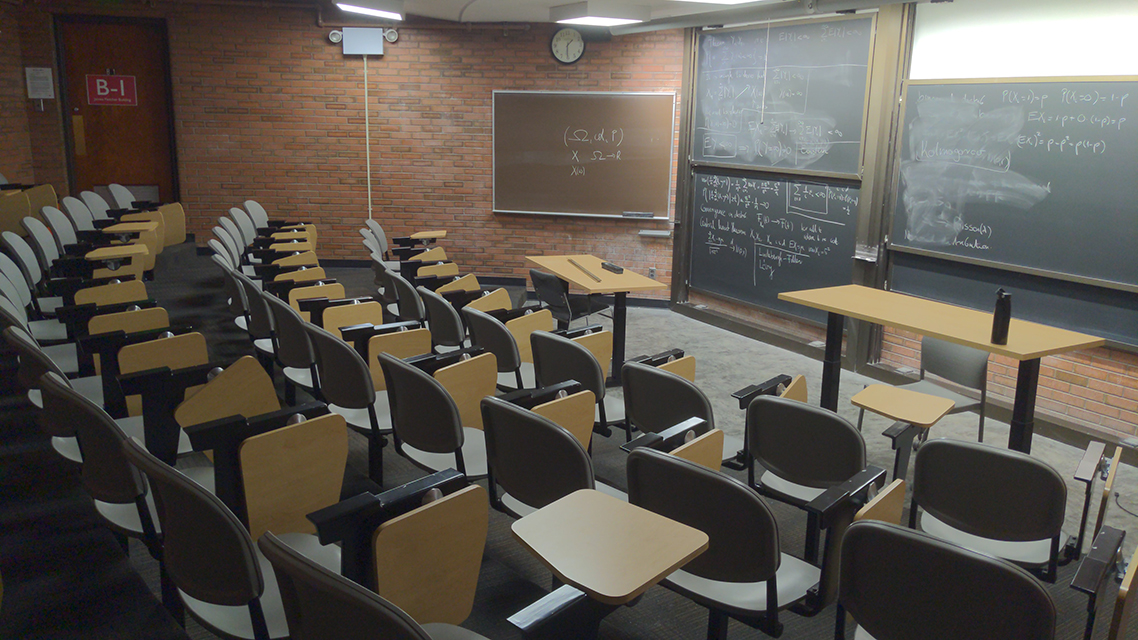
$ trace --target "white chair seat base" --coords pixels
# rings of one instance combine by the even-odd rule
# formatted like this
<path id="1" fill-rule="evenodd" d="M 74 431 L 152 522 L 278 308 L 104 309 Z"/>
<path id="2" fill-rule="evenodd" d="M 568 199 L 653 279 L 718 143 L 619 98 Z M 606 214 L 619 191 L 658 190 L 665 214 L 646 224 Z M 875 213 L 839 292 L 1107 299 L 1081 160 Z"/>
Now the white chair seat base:
<path id="1" fill-rule="evenodd" d="M 769 471 L 765 471 L 760 477 L 761 484 L 770 489 L 804 502 L 809 502 L 823 493 L 826 489 L 810 487 L 794 483 L 779 477 Z"/>
<path id="2" fill-rule="evenodd" d="M 752 615 L 764 613 L 767 608 L 767 582 L 739 583 L 710 580 L 696 576 L 681 569 L 674 572 L 663 580 L 664 585 L 700 604 L 740 615 Z M 821 569 L 783 552 L 777 575 L 778 598 L 780 603 L 791 603 L 800 598 L 819 581 Z"/>
<path id="3" fill-rule="evenodd" d="M 464 441 L 462 451 L 466 475 L 469 479 L 487 476 L 487 463 L 484 433 L 478 429 L 466 427 L 463 430 Z M 447 454 L 430 453 L 416 449 L 404 443 L 402 447 L 402 453 L 413 462 L 420 466 L 432 471 L 437 471 L 445 469 L 457 469 L 456 457 L 453 453 Z"/>
<path id="4" fill-rule="evenodd" d="M 918 525 L 920 530 L 947 541 L 969 549 L 1015 562 L 1027 564 L 1046 564 L 1050 559 L 1051 539 L 1046 539 L 1034 541 L 1016 542 L 997 540 L 976 536 L 957 529 L 941 521 L 928 513 L 921 513 Z"/>
<path id="5" fill-rule="evenodd" d="M 87 377 L 79 378 L 68 380 L 75 391 L 95 404 L 101 407 L 104 405 L 102 382 L 101 376 L 91 376 Z M 30 389 L 27 393 L 28 400 L 37 408 L 43 409 L 43 404 L 42 395 L 39 389 Z"/>
<path id="6" fill-rule="evenodd" d="M 339 414 L 344 418 L 350 428 L 362 433 L 371 432 L 371 422 L 366 408 L 349 408 L 329 403 L 328 408 L 331 412 Z M 373 406 L 376 413 L 377 422 L 381 434 L 392 433 L 392 428 L 388 396 L 386 392 L 378 392 Z"/>
<path id="7" fill-rule="evenodd" d="M 207 603 L 191 597 L 179 590 L 179 594 L 188 612 L 206 628 L 222 637 L 253 638 L 252 624 L 247 606 L 226 606 Z M 264 580 L 264 592 L 259 599 L 271 638 L 283 638 L 289 635 L 276 576 L 271 565 L 254 544 L 257 557 Z M 316 537 L 308 534 L 280 534 L 279 538 L 287 545 L 324 567 L 335 572 L 340 573 L 340 549 L 334 545 L 320 545 Z"/>
<path id="8" fill-rule="evenodd" d="M 79 371 L 78 355 L 75 343 L 64 343 L 56 345 L 41 346 L 42 351 L 66 374 L 73 374 Z"/>
<path id="9" fill-rule="evenodd" d="M 67 330 L 66 326 L 53 319 L 47 319 L 45 320 L 34 320 L 27 323 L 29 331 L 33 338 L 38 342 L 60 342 L 68 339 Z"/>
<path id="10" fill-rule="evenodd" d="M 296 386 L 311 392 L 314 389 L 312 373 L 310 369 L 297 367 L 285 367 L 283 370 L 285 378 L 290 382 Z"/>
<path id="11" fill-rule="evenodd" d="M 612 396 L 606 394 L 603 399 L 606 422 L 611 424 L 625 421 L 625 408 L 623 398 L 619 398 Z M 600 417 L 598 408 L 594 420 L 599 421 Z"/>
<path id="12" fill-rule="evenodd" d="M 483 636 L 458 626 L 444 623 L 428 623 L 421 625 L 424 631 L 430 636 L 431 640 L 488 640 Z"/>
<path id="13" fill-rule="evenodd" d="M 536 377 L 534 367 L 532 363 L 522 363 L 520 369 L 523 388 L 536 388 Z M 517 375 L 512 371 L 498 373 L 497 384 L 509 388 L 517 388 Z"/>

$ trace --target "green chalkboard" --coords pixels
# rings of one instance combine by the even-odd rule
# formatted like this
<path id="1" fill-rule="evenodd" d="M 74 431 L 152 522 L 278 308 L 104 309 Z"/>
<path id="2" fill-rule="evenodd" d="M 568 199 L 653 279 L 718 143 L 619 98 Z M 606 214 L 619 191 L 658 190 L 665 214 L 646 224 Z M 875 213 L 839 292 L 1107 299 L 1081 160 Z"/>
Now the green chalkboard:
<path id="1" fill-rule="evenodd" d="M 693 162 L 756 169 L 770 169 L 857 177 L 860 173 L 861 143 L 869 61 L 874 25 L 871 16 L 802 23 L 774 24 L 730 30 L 714 30 L 699 34 L 693 115 L 692 154 Z"/>
<path id="2" fill-rule="evenodd" d="M 1085 284 L 1134 292 L 1138 290 L 1138 78 L 1102 79 L 974 80 L 906 83 L 891 243 L 894 248 Z"/>

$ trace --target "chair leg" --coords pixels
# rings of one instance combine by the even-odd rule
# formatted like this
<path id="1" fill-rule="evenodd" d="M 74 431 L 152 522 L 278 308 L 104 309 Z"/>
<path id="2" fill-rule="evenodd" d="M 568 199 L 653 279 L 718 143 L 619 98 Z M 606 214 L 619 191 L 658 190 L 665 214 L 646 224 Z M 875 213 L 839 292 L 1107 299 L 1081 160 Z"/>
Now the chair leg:
<path id="1" fill-rule="evenodd" d="M 267 627 L 267 623 L 260 603 L 259 598 L 255 598 L 248 604 L 254 637 L 254 640 L 270 640 L 270 635 Z"/>
<path id="2" fill-rule="evenodd" d="M 862 427 L 865 410 L 863 409 L 859 409 L 858 419 L 857 424 L 857 430 L 862 433 Z"/>
<path id="3" fill-rule="evenodd" d="M 368 412 L 371 429 L 368 435 L 368 472 L 369 478 L 381 487 L 383 486 L 383 471 L 382 450 L 384 442 L 379 430 L 378 419 L 375 412 L 374 405 L 368 407 Z"/>
<path id="4" fill-rule="evenodd" d="M 846 636 L 845 630 L 846 624 L 846 616 L 844 608 L 839 601 L 836 605 L 835 628 L 834 640 L 845 640 Z"/>
<path id="5" fill-rule="evenodd" d="M 725 612 L 713 609 L 709 609 L 708 627 L 707 636 L 707 640 L 726 640 L 727 638 L 729 623 L 729 617 Z"/>
<path id="6" fill-rule="evenodd" d="M 814 513 L 808 511 L 807 518 L 807 528 L 804 553 L 804 560 L 809 563 L 813 564 L 817 564 L 817 560 L 820 540 L 820 535 L 821 529 L 819 517 Z"/>

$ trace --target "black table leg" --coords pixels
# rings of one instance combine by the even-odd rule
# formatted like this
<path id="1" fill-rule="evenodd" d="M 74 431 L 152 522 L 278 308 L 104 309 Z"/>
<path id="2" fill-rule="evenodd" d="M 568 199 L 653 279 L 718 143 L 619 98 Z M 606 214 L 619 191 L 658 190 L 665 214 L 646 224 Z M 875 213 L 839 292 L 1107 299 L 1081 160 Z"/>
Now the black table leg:
<path id="1" fill-rule="evenodd" d="M 828 317 L 825 351 L 823 362 L 823 371 L 820 406 L 836 412 L 838 407 L 839 389 L 841 366 L 841 354 L 844 323 L 845 316 L 834 312 L 829 312 Z"/>
<path id="2" fill-rule="evenodd" d="M 622 386 L 621 375 L 621 368 L 625 360 L 626 317 L 627 313 L 627 292 L 616 292 L 614 296 L 613 315 L 613 351 L 611 365 L 612 369 L 611 375 L 606 382 L 606 387 L 618 387 Z"/>
<path id="3" fill-rule="evenodd" d="M 1008 448 L 1025 453 L 1030 453 L 1033 435 L 1034 419 L 1034 412 L 1036 400 L 1040 367 L 1040 359 L 1024 360 L 1019 363 L 1015 396 L 1009 434 Z"/>

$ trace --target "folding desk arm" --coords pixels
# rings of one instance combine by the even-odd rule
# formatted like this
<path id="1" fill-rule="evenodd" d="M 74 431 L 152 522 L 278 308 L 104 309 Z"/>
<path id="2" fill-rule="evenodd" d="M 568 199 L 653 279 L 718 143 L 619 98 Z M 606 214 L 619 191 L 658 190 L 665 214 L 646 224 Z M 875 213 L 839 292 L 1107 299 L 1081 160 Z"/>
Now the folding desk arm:
<path id="1" fill-rule="evenodd" d="M 1104 455 L 1106 446 L 1105 442 L 1092 441 L 1088 445 L 1074 475 L 1076 481 L 1083 482 L 1085 486 L 1084 503 L 1078 532 L 1074 539 L 1069 538 L 1063 552 L 1064 564 L 1081 556 L 1085 538 L 1085 531 L 1092 499 L 1093 486 L 1096 478 L 1101 474 L 1105 482 L 1110 469 L 1111 459 Z M 1099 532 L 1093 532 L 1097 536 Z"/>
<path id="2" fill-rule="evenodd" d="M 1090 640 L 1093 634 L 1099 597 L 1103 592 L 1107 579 L 1114 571 L 1119 561 L 1126 532 L 1105 525 L 1094 539 L 1090 550 L 1079 566 L 1069 587 L 1088 595 L 1087 618 L 1084 636 L 1084 640 Z"/>
<path id="3" fill-rule="evenodd" d="M 157 457 L 173 467 L 176 459 L 180 427 L 174 417 L 174 411 L 184 399 L 186 389 L 208 382 L 214 369 L 226 369 L 233 362 L 215 362 L 197 366 L 174 370 L 167 367 L 161 367 L 118 376 L 118 380 L 124 395 L 141 394 L 145 437 L 147 449 Z"/>
<path id="4" fill-rule="evenodd" d="M 498 396 L 503 400 L 526 409 L 532 409 L 537 406 L 557 399 L 562 392 L 566 395 L 572 395 L 583 390 L 583 386 L 575 380 L 568 380 L 549 386 L 531 389 L 520 389 Z"/>
<path id="5" fill-rule="evenodd" d="M 239 456 L 240 446 L 248 438 L 287 426 L 296 415 L 302 415 L 306 420 L 329 413 L 327 406 L 320 401 L 248 418 L 240 414 L 191 426 L 185 430 L 195 451 L 213 450 L 213 457 L 216 494 L 244 524 L 248 525 Z"/>
<path id="6" fill-rule="evenodd" d="M 628 452 L 641 447 L 647 447 L 664 452 L 670 452 L 684 444 L 691 437 L 698 437 L 712 430 L 705 419 L 692 417 L 658 433 L 646 433 L 629 442 L 621 445 L 621 449 Z M 689 438 L 688 433 L 694 434 Z"/>
<path id="7" fill-rule="evenodd" d="M 368 588 L 374 589 L 374 577 L 370 569 L 372 561 L 370 549 L 373 533 L 383 522 L 416 509 L 423 504 L 424 495 L 436 488 L 445 496 L 469 485 L 466 475 L 452 469 L 446 469 L 379 494 L 363 493 L 333 505 L 309 514 L 308 518 L 316 527 L 319 540 L 322 544 L 341 543 L 342 565 L 342 575 Z"/>
<path id="8" fill-rule="evenodd" d="M 731 396 L 737 399 L 741 410 L 746 410 L 753 399 L 758 396 L 763 395 L 778 395 L 780 385 L 784 388 L 792 382 L 792 376 L 781 374 L 761 383 L 748 386 L 733 393 Z"/>
<path id="9" fill-rule="evenodd" d="M 373 296 L 362 296 L 364 297 L 352 298 L 330 299 L 326 297 L 318 297 L 302 299 L 298 301 L 298 305 L 301 311 L 307 311 L 310 315 L 310 322 L 318 326 L 323 327 L 323 312 L 327 307 L 362 303 L 375 301 L 382 303 L 377 297 Z"/>
<path id="10" fill-rule="evenodd" d="M 302 281 L 292 280 L 263 280 L 262 285 L 263 290 L 276 296 L 287 301 L 288 294 L 292 289 L 303 286 L 310 286 L 325 285 L 337 283 L 336 278 L 328 278 L 324 279 Z"/>
<path id="11" fill-rule="evenodd" d="M 66 325 L 68 336 L 73 339 L 77 339 L 88 334 L 87 326 L 91 318 L 98 315 L 128 311 L 135 307 L 140 308 L 149 308 L 157 306 L 157 302 L 153 299 L 101 305 L 90 303 L 80 305 L 62 306 L 56 309 L 56 318 L 61 322 Z"/>
<path id="12" fill-rule="evenodd" d="M 426 354 L 405 359 L 405 362 L 417 367 L 430 375 L 442 368 L 482 354 L 486 350 L 482 346 L 472 346 L 440 354 Z"/>
<path id="13" fill-rule="evenodd" d="M 120 350 L 125 346 L 150 341 L 158 338 L 167 332 L 178 335 L 194 331 L 191 325 L 172 325 L 166 327 L 128 333 L 121 330 L 81 337 L 76 340 L 79 350 L 79 375 L 94 375 L 94 355 L 99 354 L 105 408 L 109 414 L 115 417 L 125 417 L 127 410 L 123 393 L 117 379 L 120 372 L 118 356 Z"/>
<path id="14" fill-rule="evenodd" d="M 594 333 L 599 332 L 604 330 L 603 326 L 598 324 L 593 324 L 573 329 L 556 329 L 552 333 L 572 340 L 573 339 Z M 682 350 L 672 350 L 680 352 L 682 358 Z M 646 359 L 649 356 L 639 356 Z"/>
<path id="15" fill-rule="evenodd" d="M 657 367 L 668 362 L 684 357 L 685 353 L 682 349 L 675 348 L 666 350 L 653 355 L 642 355 L 631 358 L 628 361 L 644 364 L 647 366 Z"/>
<path id="16" fill-rule="evenodd" d="M 797 613 L 808 616 L 816 615 L 836 598 L 839 574 L 840 545 L 846 530 L 852 522 L 857 510 L 869 500 L 869 491 L 871 484 L 879 489 L 884 486 L 886 473 L 884 469 L 871 465 L 843 483 L 828 489 L 803 507 L 818 519 L 821 528 L 826 531 L 826 539 L 822 557 L 820 582 L 810 589 L 804 601 L 791 609 Z"/>
<path id="17" fill-rule="evenodd" d="M 421 328 L 423 323 L 419 321 L 401 321 L 378 325 L 367 323 L 340 327 L 341 337 L 345 342 L 353 343 L 356 350 L 366 360 L 368 356 L 368 343 L 372 337 L 401 331 L 406 331 Z"/>

